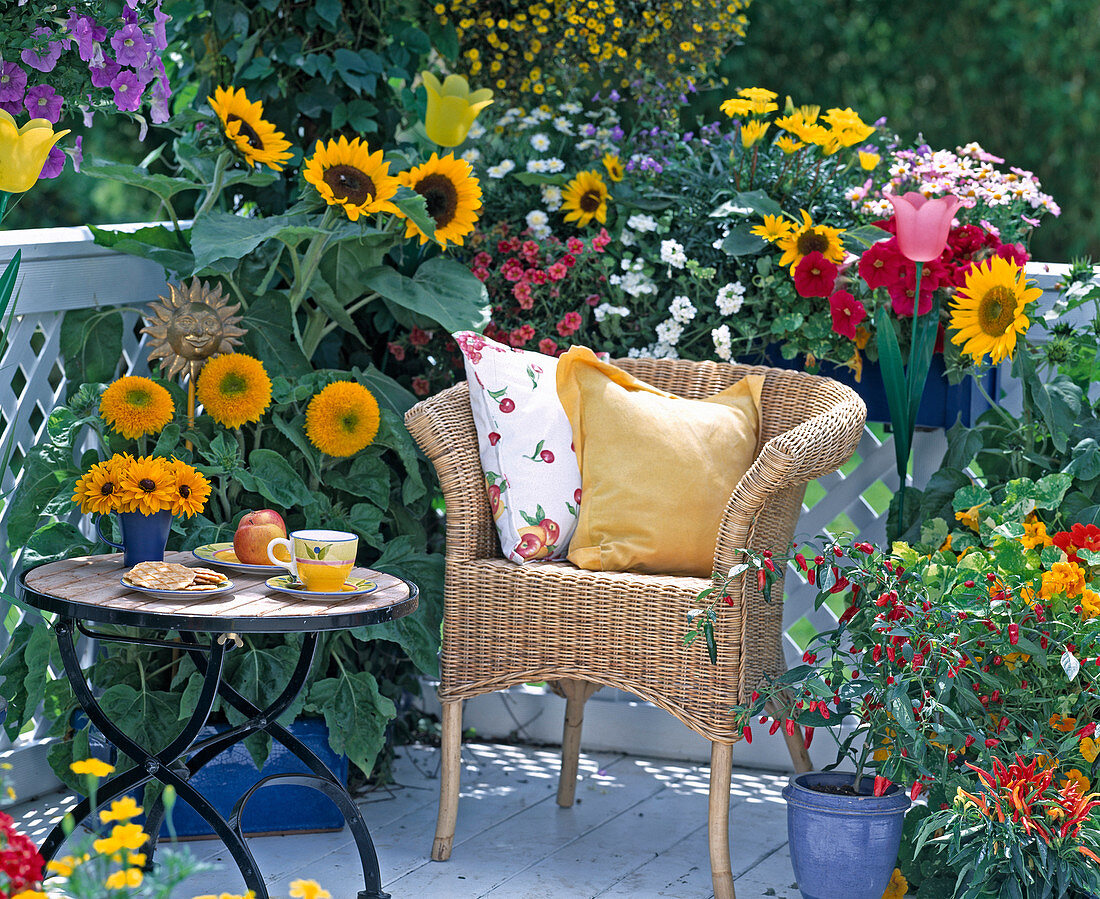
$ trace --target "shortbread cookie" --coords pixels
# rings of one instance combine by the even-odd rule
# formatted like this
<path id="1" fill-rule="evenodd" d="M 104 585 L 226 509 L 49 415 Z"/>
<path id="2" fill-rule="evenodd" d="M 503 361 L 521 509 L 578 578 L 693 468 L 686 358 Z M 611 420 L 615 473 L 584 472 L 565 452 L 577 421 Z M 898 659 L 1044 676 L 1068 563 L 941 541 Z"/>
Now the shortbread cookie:
<path id="1" fill-rule="evenodd" d="M 176 590 L 181 590 L 191 584 L 195 579 L 192 569 L 182 565 L 160 561 L 147 561 L 136 564 L 126 576 L 133 584 L 150 589 L 171 591 Z"/>

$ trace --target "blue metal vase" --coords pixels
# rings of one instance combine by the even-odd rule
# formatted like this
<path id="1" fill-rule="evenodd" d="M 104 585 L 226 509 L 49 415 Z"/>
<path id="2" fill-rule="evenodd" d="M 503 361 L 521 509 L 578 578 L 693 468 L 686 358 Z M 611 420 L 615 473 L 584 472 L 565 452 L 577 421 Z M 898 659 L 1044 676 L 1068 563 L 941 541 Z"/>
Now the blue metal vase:
<path id="1" fill-rule="evenodd" d="M 170 510 L 165 509 L 149 515 L 139 512 L 118 512 L 122 535 L 122 543 L 116 543 L 105 536 L 101 527 L 102 517 L 96 521 L 97 534 L 102 541 L 124 552 L 124 566 L 130 567 L 144 561 L 162 561 L 171 526 L 172 516 Z"/>
<path id="2" fill-rule="evenodd" d="M 909 797 L 895 784 L 881 797 L 873 796 L 873 776 L 863 777 L 866 792 L 859 795 L 841 795 L 814 790 L 813 785 L 852 785 L 853 774 L 838 772 L 810 772 L 792 777 L 782 793 L 788 804 L 788 833 L 791 858 L 798 886 L 804 899 L 881 899 L 895 867 L 900 846 L 904 817 L 911 804 Z"/>

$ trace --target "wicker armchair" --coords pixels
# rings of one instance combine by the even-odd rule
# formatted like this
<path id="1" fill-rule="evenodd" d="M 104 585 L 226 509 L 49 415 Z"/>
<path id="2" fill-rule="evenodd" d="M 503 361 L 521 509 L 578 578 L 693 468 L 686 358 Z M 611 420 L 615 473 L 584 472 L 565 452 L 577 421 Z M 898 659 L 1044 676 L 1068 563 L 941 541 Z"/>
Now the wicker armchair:
<path id="1" fill-rule="evenodd" d="M 700 578 L 586 571 L 562 561 L 519 565 L 503 558 L 486 493 L 465 382 L 413 406 L 404 417 L 407 427 L 436 468 L 446 502 L 446 574 L 440 697 L 443 711 L 441 796 L 432 859 L 443 861 L 450 857 L 457 818 L 462 700 L 530 681 L 549 681 L 567 699 L 558 804 L 573 805 L 584 703 L 602 684 L 621 689 L 654 703 L 712 742 L 709 812 L 709 846 L 716 899 L 734 897 L 728 830 L 732 745 L 740 738 L 728 709 L 748 696 L 764 675 L 785 669 L 781 647 L 782 603 L 767 603 L 751 578 L 743 578 L 732 607 L 720 606 L 717 665 L 710 664 L 703 646 L 684 647 L 682 640 L 693 599 L 709 582 Z M 807 481 L 839 468 L 853 454 L 861 436 L 867 409 L 854 391 L 832 380 L 784 370 L 681 360 L 623 359 L 615 363 L 647 383 L 685 398 L 701 398 L 716 393 L 747 374 L 764 374 L 762 450 L 727 502 L 715 549 L 713 571 L 726 572 L 739 558 L 739 548 L 784 550 L 793 537 Z M 786 742 L 797 769 L 809 771 L 810 763 L 798 734 Z"/>

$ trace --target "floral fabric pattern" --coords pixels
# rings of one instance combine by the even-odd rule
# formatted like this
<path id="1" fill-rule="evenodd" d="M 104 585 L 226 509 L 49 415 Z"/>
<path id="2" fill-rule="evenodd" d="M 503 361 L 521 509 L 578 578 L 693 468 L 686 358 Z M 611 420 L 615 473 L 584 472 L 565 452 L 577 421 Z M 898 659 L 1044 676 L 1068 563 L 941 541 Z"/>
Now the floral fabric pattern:
<path id="1" fill-rule="evenodd" d="M 581 489 L 580 473 L 572 443 L 572 430 L 556 393 L 556 358 L 507 346 L 470 331 L 454 334 L 464 361 L 487 493 L 505 557 L 516 562 L 564 559 L 578 518 Z"/>

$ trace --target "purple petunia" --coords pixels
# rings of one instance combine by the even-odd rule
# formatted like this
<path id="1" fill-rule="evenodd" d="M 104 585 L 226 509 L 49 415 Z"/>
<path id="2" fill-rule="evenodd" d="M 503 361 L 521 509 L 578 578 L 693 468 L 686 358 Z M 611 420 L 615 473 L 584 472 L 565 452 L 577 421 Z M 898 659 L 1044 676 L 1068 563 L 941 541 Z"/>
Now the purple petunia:
<path id="1" fill-rule="evenodd" d="M 107 28 L 97 24 L 91 17 L 71 15 L 66 24 L 73 39 L 77 45 L 79 57 L 86 62 L 91 62 L 95 55 L 96 45 L 107 39 Z"/>
<path id="2" fill-rule="evenodd" d="M 171 117 L 168 103 L 171 93 L 169 82 L 166 74 L 160 74 L 154 81 L 151 93 L 150 117 L 153 123 L 159 124 L 167 121 Z"/>
<path id="3" fill-rule="evenodd" d="M 93 86 L 100 88 L 105 88 L 111 86 L 112 81 L 119 72 L 121 67 L 115 62 L 109 58 L 105 57 L 100 65 L 90 65 L 89 69 Z"/>
<path id="4" fill-rule="evenodd" d="M 24 111 L 24 107 L 21 99 L 18 101 L 0 101 L 0 108 L 14 116 L 21 115 Z"/>
<path id="5" fill-rule="evenodd" d="M 24 106 L 32 118 L 40 118 L 45 119 L 55 124 L 59 121 L 64 99 L 50 85 L 40 84 L 26 91 L 24 98 Z"/>
<path id="6" fill-rule="evenodd" d="M 58 177 L 64 169 L 65 159 L 65 153 L 59 147 L 55 146 L 50 150 L 38 179 L 52 179 Z"/>
<path id="7" fill-rule="evenodd" d="M 135 24 L 128 24 L 116 31 L 110 40 L 111 46 L 115 50 L 116 60 L 121 66 L 130 66 L 136 69 L 145 65 L 150 53 L 150 45 L 141 28 Z"/>
<path id="8" fill-rule="evenodd" d="M 136 111 L 141 105 L 144 86 L 135 71 L 122 68 L 112 80 L 110 85 L 114 92 L 114 98 L 115 104 L 120 111 Z"/>
<path id="9" fill-rule="evenodd" d="M 162 12 L 160 0 L 158 0 L 154 10 L 154 19 L 153 30 L 154 46 L 156 51 L 161 52 L 166 49 L 168 41 L 166 33 L 166 24 L 172 17 Z"/>
<path id="10" fill-rule="evenodd" d="M 611 130 L 610 135 L 612 141 L 619 142 L 623 140 L 625 133 L 619 125 L 615 125 Z"/>
<path id="11" fill-rule="evenodd" d="M 74 141 L 73 151 L 72 155 L 74 170 L 79 173 L 83 159 L 82 146 L 82 136 L 78 136 Z"/>
<path id="12" fill-rule="evenodd" d="M 41 72 L 46 73 L 50 72 L 55 68 L 64 48 L 64 41 L 48 41 L 44 53 L 29 47 L 21 51 L 20 58 L 25 64 Z M 33 37 L 37 38 L 55 33 L 50 28 L 39 27 L 34 30 Z"/>
<path id="13" fill-rule="evenodd" d="M 21 105 L 27 84 L 27 73 L 15 62 L 4 62 L 0 67 L 0 102 L 16 103 Z"/>

